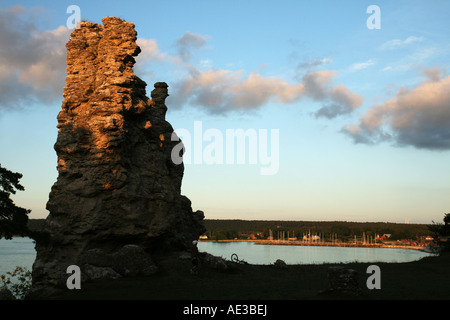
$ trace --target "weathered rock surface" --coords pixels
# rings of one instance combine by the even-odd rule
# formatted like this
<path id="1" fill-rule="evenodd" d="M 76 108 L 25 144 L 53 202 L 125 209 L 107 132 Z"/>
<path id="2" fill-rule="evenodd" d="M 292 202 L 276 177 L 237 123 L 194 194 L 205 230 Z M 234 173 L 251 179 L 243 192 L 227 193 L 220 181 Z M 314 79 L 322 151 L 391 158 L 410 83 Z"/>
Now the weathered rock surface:
<path id="1" fill-rule="evenodd" d="M 280 259 L 277 259 L 274 264 L 275 268 L 280 269 L 287 269 L 287 264 L 285 263 L 286 262 Z"/>
<path id="2" fill-rule="evenodd" d="M 220 257 L 214 256 L 205 252 L 199 253 L 200 267 L 203 268 L 205 267 L 222 272 L 226 272 L 231 270 L 231 267 L 229 263 L 224 259 Z"/>
<path id="3" fill-rule="evenodd" d="M 58 136 L 55 146 L 58 158 L 58 178 L 51 190 L 47 208 L 50 212 L 45 224 L 46 238 L 38 239 L 36 244 L 37 256 L 33 269 L 33 291 L 37 292 L 48 287 L 65 287 L 68 275 L 66 271 L 69 265 L 78 265 L 91 279 L 135 275 L 147 275 L 157 270 L 157 256 L 171 250 L 184 250 L 204 231 L 202 211 L 192 212 L 190 199 L 180 194 L 184 169 L 183 164 L 175 164 L 171 158 L 171 151 L 178 141 L 170 141 L 174 129 L 165 119 L 166 109 L 165 100 L 168 95 L 168 85 L 163 82 L 156 83 L 149 99 L 146 95 L 146 83 L 134 74 L 132 68 L 141 49 L 136 44 L 137 34 L 132 23 L 113 17 L 102 19 L 103 25 L 82 21 L 81 27 L 73 32 L 67 46 L 67 76 L 62 108 L 58 116 Z"/>
<path id="4" fill-rule="evenodd" d="M 339 266 L 333 266 L 328 268 L 328 273 L 327 275 L 329 283 L 329 288 L 321 292 L 321 294 L 341 294 L 353 296 L 358 296 L 362 294 L 362 292 L 359 286 L 358 275 L 356 270 L 347 268 Z"/>

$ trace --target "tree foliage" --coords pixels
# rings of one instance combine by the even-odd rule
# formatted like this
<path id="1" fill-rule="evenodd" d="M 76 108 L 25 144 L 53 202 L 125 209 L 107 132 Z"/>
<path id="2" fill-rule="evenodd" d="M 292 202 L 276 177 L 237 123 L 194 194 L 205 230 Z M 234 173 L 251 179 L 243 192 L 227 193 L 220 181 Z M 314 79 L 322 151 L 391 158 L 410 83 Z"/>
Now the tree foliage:
<path id="1" fill-rule="evenodd" d="M 4 237 L 7 239 L 11 239 L 13 235 L 21 235 L 23 236 L 27 234 L 27 230 L 28 214 L 32 211 L 27 209 L 16 206 L 12 199 L 10 198 L 11 194 L 15 194 L 17 190 L 21 191 L 25 190 L 19 181 L 22 177 L 21 173 L 13 172 L 3 168 L 0 163 L 0 239 Z"/>
<path id="2" fill-rule="evenodd" d="M 279 232 L 285 232 L 285 235 L 294 236 L 300 239 L 306 234 L 317 234 L 327 238 L 332 234 L 338 235 L 339 239 L 344 240 L 348 239 L 351 241 L 355 236 L 360 237 L 365 233 L 366 236 L 376 237 L 376 235 L 391 234 L 390 240 L 414 239 L 426 236 L 430 233 L 425 224 L 408 224 L 381 222 L 358 222 L 336 221 L 297 221 L 241 220 L 213 220 L 205 219 L 205 226 L 207 230 L 205 234 L 211 239 L 232 239 L 241 235 L 257 234 L 262 232 L 266 238 L 271 230 L 275 239 Z M 233 238 L 228 237 L 227 232 L 232 233 Z"/>
<path id="3" fill-rule="evenodd" d="M 450 236 L 450 213 L 444 213 L 443 223 L 435 223 L 433 220 L 433 224 L 428 226 L 428 229 L 433 233 L 436 238 L 446 238 Z"/>
<path id="4" fill-rule="evenodd" d="M 13 295 L 17 299 L 24 299 L 28 292 L 30 291 L 32 283 L 32 276 L 31 272 L 25 267 L 18 266 L 11 272 L 7 272 L 6 275 L 2 274 L 0 276 L 0 290 L 8 289 Z"/>

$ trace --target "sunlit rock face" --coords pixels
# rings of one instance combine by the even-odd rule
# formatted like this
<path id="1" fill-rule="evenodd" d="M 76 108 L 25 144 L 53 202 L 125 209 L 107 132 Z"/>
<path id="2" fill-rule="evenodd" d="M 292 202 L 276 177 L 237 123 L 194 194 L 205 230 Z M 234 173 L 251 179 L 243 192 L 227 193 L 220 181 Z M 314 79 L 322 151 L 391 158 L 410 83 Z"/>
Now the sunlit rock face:
<path id="1" fill-rule="evenodd" d="M 67 45 L 67 76 L 62 108 L 58 116 L 58 136 L 55 146 L 58 158 L 58 178 L 51 190 L 47 208 L 50 213 L 46 221 L 45 231 L 50 235 L 36 242 L 37 256 L 33 269 L 33 285 L 36 290 L 50 287 L 66 287 L 68 265 L 78 265 L 82 271 L 82 280 L 98 278 L 103 274 L 117 277 L 130 275 L 151 274 L 157 270 L 157 257 L 169 251 L 184 250 L 204 232 L 203 211 L 192 212 L 191 201 L 180 193 L 184 169 L 183 164 L 175 164 L 171 158 L 172 149 L 180 141 L 172 141 L 173 128 L 165 119 L 166 109 L 165 100 L 168 95 L 168 85 L 163 82 L 156 83 L 149 99 L 146 95 L 146 83 L 134 74 L 132 68 L 141 49 L 136 44 L 137 34 L 132 23 L 113 17 L 102 19 L 103 25 L 82 21 L 80 28 L 74 30 Z"/>

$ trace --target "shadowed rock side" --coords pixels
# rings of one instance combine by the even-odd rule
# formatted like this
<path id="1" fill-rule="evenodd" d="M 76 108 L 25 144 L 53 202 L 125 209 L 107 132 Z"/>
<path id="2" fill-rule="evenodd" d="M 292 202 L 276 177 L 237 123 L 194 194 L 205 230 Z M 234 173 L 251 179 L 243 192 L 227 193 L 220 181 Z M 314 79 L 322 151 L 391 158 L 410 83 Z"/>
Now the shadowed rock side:
<path id="1" fill-rule="evenodd" d="M 165 119 L 166 107 L 165 100 L 168 95 L 168 85 L 163 82 L 156 83 L 151 93 L 152 101 L 146 95 L 146 84 L 133 73 L 132 68 L 141 49 L 136 45 L 136 32 L 133 24 L 114 17 L 102 19 L 103 25 L 83 21 L 80 27 L 73 32 L 67 46 L 67 76 L 62 108 L 58 116 L 58 136 L 55 148 L 58 158 L 58 178 L 51 190 L 47 208 L 50 213 L 46 220 L 45 231 L 48 235 L 36 242 L 37 257 L 33 267 L 33 295 L 59 287 L 66 288 L 67 268 L 70 264 L 80 266 L 82 273 L 82 281 L 108 277 L 151 274 L 157 270 L 157 257 L 168 252 L 187 249 L 193 240 L 204 232 L 203 211 L 192 212 L 191 201 L 180 193 L 184 169 L 183 164 L 174 164 L 171 158 L 172 149 L 179 141 L 170 141 L 174 129 Z"/>

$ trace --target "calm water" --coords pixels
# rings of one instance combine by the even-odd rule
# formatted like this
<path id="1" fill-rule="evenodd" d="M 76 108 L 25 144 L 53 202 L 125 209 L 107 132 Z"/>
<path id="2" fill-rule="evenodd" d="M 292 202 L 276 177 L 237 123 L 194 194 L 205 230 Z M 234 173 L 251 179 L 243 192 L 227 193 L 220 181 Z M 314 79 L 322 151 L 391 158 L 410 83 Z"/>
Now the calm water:
<path id="1" fill-rule="evenodd" d="M 304 246 L 262 245 L 256 245 L 251 242 L 232 242 L 228 243 L 200 242 L 198 245 L 200 251 L 206 252 L 230 260 L 233 253 L 236 253 L 240 259 L 252 264 L 272 264 L 278 259 L 284 260 L 288 264 L 321 264 L 325 263 L 372 262 L 409 262 L 419 260 L 432 254 L 423 252 L 418 250 L 381 248 L 369 248 L 335 247 Z"/>
<path id="2" fill-rule="evenodd" d="M 0 239 L 0 274 L 4 274 L 12 271 L 18 266 L 27 267 L 30 272 L 36 256 L 35 245 L 31 239 L 27 238 L 15 237 L 11 240 Z"/>
<path id="3" fill-rule="evenodd" d="M 360 262 L 406 262 L 415 261 L 432 254 L 416 250 L 399 249 L 371 248 L 326 247 L 304 246 L 260 245 L 256 245 L 250 242 L 236 242 L 226 243 L 200 242 L 198 246 L 200 251 L 207 252 L 216 256 L 220 256 L 231 261 L 231 254 L 236 253 L 240 259 L 252 264 L 272 264 L 278 259 L 284 260 L 288 264 L 310 264 Z M 21 266 L 26 267 L 31 271 L 36 255 L 36 253 L 33 241 L 28 238 L 14 238 L 11 240 L 0 239 L 0 274 L 4 274 L 9 271 L 13 271 L 16 266 Z"/>

